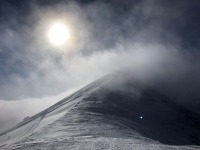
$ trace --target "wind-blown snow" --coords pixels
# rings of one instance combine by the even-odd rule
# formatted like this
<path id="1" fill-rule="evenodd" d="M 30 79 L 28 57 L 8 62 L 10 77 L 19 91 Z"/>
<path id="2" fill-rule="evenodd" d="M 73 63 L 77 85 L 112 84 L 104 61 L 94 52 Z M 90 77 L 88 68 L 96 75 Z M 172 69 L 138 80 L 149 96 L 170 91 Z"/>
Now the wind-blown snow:
<path id="1" fill-rule="evenodd" d="M 147 130 L 153 130 L 153 128 L 146 129 L 146 128 L 143 124 L 136 120 L 134 121 L 123 116 L 123 114 L 117 114 L 124 111 L 115 111 L 116 108 L 119 109 L 118 104 L 111 101 L 114 99 L 110 99 L 106 96 L 113 96 L 111 95 L 106 95 L 103 91 L 109 90 L 105 86 L 113 79 L 113 74 L 102 78 L 90 84 L 45 110 L 32 117 L 27 119 L 4 133 L 0 134 L 0 141 L 1 149 L 16 149 L 25 150 L 48 149 L 79 149 L 83 150 L 94 149 L 114 149 L 112 150 L 121 149 L 137 149 L 135 150 L 143 149 L 147 150 L 166 149 L 176 150 L 181 149 L 191 150 L 200 148 L 196 146 L 180 146 L 166 145 L 159 142 L 159 141 L 144 137 L 144 130 L 148 134 L 153 132 Z M 133 98 L 135 99 L 140 96 L 137 94 L 133 94 Z M 160 102 L 161 101 L 156 101 L 157 106 Z M 152 101 L 152 105 L 154 105 L 154 101 Z M 137 92 L 134 88 L 134 92 L 137 93 Z M 124 105 L 122 102 L 120 105 Z"/>

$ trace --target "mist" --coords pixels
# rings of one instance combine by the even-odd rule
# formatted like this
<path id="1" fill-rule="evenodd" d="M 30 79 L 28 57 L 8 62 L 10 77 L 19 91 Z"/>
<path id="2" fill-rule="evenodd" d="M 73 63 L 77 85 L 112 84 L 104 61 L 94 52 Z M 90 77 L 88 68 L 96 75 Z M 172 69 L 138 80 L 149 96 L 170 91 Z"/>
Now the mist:
<path id="1" fill-rule="evenodd" d="M 182 30 L 188 25 L 184 21 L 187 3 L 181 3 L 177 2 L 175 8 L 172 3 L 145 0 L 141 2 L 134 2 L 130 5 L 127 1 L 119 8 L 112 4 L 118 4 L 118 1 L 113 1 L 109 3 L 102 1 L 97 1 L 86 4 L 72 1 L 62 1 L 55 4 L 41 5 L 35 1 L 27 4 L 29 10 L 27 14 L 23 16 L 12 6 L 6 5 L 7 10 L 13 10 L 7 14 L 10 18 L 0 24 L 0 46 L 1 62 L 0 67 L 1 71 L 0 78 L 0 99 L 6 101 L 18 101 L 33 98 L 38 98 L 42 102 L 44 97 L 52 97 L 56 99 L 55 96 L 75 88 L 83 86 L 91 82 L 104 75 L 117 70 L 122 70 L 132 75 L 147 84 L 157 89 L 179 103 L 180 103 L 199 113 L 200 96 L 198 90 L 200 86 L 199 70 L 200 66 L 198 47 L 193 40 L 193 46 L 187 46 L 191 44 L 190 39 L 180 34 L 187 32 Z M 65 47 L 57 48 L 51 45 L 46 38 L 46 33 L 49 23 L 56 20 L 64 20 L 67 22 L 72 34 L 72 40 L 70 44 Z M 30 114 L 33 114 L 41 110 L 37 106 L 30 109 Z M 51 102 L 46 101 L 44 105 L 50 106 Z M 13 111 L 7 107 L 0 105 L 7 110 Z M 20 120 L 24 117 L 23 115 L 16 121 Z M 20 108 L 19 112 L 24 109 Z"/>

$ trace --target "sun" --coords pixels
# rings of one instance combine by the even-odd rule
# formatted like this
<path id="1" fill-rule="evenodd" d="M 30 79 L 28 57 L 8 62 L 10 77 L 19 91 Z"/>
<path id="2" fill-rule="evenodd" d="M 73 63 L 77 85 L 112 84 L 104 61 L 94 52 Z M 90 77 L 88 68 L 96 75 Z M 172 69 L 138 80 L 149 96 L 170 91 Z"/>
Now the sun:
<path id="1" fill-rule="evenodd" d="M 48 31 L 47 35 L 49 40 L 53 45 L 57 46 L 61 46 L 65 44 L 69 39 L 70 36 L 68 27 L 64 24 L 60 23 L 55 23 L 51 25 Z"/>

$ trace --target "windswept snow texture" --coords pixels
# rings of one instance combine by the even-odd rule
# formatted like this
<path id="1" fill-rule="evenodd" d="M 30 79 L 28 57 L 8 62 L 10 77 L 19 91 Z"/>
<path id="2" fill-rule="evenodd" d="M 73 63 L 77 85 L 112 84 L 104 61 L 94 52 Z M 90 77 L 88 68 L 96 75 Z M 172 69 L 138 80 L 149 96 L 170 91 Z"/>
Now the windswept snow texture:
<path id="1" fill-rule="evenodd" d="M 165 149 L 169 150 L 186 149 L 190 150 L 195 149 L 200 149 L 200 147 L 193 145 L 200 145 L 200 116 L 171 101 L 166 97 L 147 87 L 142 83 L 132 79 L 126 82 L 122 82 L 121 75 L 115 75 L 117 74 L 104 77 L 92 83 L 40 113 L 22 122 L 16 126 L 0 135 L 0 139 L 1 149 L 12 149 L 29 150 L 46 149 L 50 150 L 61 149 L 79 149 L 83 150 L 94 149 L 111 149 L 115 150 L 128 149 L 143 149 L 148 150 Z"/>

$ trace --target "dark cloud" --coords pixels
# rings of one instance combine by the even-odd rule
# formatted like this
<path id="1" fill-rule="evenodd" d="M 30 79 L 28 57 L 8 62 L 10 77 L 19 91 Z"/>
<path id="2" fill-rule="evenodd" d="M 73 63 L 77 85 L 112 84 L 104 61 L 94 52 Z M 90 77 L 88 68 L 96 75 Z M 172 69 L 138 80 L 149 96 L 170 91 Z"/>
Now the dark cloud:
<path id="1" fill-rule="evenodd" d="M 163 1 L 153 0 L 133 1 L 129 0 L 123 1 L 118 0 L 104 1 L 81 0 L 75 1 L 45 1 L 41 0 L 35 1 L 22 1 L 1 1 L 0 10 L 0 82 L 0 98 L 3 100 L 13 100 L 22 99 L 30 97 L 40 97 L 58 94 L 69 89 L 89 82 L 109 72 L 124 68 L 130 72 L 137 75 L 142 80 L 155 87 L 178 101 L 190 106 L 196 110 L 199 108 L 199 95 L 198 91 L 199 87 L 199 45 L 200 33 L 199 29 L 200 23 L 199 1 L 189 1 L 185 0 L 179 1 Z M 46 40 L 45 33 L 49 22 L 57 19 L 66 19 L 70 25 L 74 35 L 74 43 L 73 47 L 67 48 L 63 51 L 58 48 L 52 47 Z"/>
<path id="2" fill-rule="evenodd" d="M 200 54 L 199 50 L 200 28 L 200 2 L 196 0 L 192 1 L 184 0 L 179 1 L 157 0 L 95 0 L 29 0 L 1 0 L 0 6 L 0 99 L 5 101 L 0 101 L 0 132 L 22 120 L 28 115 L 32 115 L 54 103 L 67 95 L 62 93 L 76 87 L 80 87 L 110 72 L 117 70 L 122 70 L 128 74 L 123 80 L 127 81 L 133 78 L 141 81 L 145 84 L 154 88 L 174 101 L 189 108 L 199 113 L 200 101 L 200 96 L 199 92 L 200 86 Z M 45 36 L 49 23 L 58 19 L 67 20 L 74 37 L 71 47 L 63 48 L 57 48 L 50 45 Z M 13 103 L 6 100 L 18 100 Z M 113 84 L 111 88 L 117 87 Z"/>

